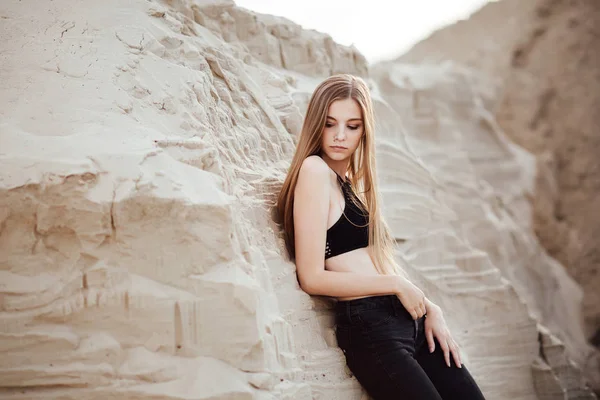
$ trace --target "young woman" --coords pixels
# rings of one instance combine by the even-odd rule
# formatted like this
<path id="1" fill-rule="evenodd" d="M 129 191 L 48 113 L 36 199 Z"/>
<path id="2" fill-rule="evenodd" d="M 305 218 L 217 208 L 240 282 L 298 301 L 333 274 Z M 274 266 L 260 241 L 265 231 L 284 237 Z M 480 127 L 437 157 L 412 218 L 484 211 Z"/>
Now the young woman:
<path id="1" fill-rule="evenodd" d="M 309 102 L 297 149 L 277 201 L 277 211 L 284 231 L 287 250 L 296 264 L 298 279 L 302 289 L 309 294 L 336 297 L 336 337 L 352 373 L 374 399 L 462 399 L 483 399 L 482 393 L 461 361 L 459 350 L 448 329 L 440 308 L 427 299 L 422 291 L 409 281 L 395 260 L 393 254 L 394 241 L 382 217 L 376 179 L 373 106 L 368 88 L 361 78 L 345 74 L 330 76 L 316 88 Z"/>

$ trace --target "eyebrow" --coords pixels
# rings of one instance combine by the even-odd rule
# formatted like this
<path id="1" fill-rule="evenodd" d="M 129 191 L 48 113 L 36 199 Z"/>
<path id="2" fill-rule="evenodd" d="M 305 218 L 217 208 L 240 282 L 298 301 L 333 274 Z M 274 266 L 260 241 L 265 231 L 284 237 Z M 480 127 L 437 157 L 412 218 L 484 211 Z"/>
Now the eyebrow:
<path id="1" fill-rule="evenodd" d="M 355 121 L 355 120 L 363 122 L 362 118 L 352 118 L 347 121 Z M 336 121 L 337 121 L 334 117 L 328 116 L 327 115 L 327 119 L 332 119 Z"/>

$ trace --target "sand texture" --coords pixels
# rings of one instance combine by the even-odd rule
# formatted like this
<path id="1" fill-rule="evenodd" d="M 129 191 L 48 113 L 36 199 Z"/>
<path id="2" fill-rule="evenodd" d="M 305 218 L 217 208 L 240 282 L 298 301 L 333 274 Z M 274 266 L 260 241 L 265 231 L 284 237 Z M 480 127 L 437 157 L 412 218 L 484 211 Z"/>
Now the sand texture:
<path id="1" fill-rule="evenodd" d="M 545 249 L 562 264 L 583 289 L 584 332 L 589 341 L 600 349 L 600 253 L 598 245 L 600 230 L 600 157 L 600 41 L 600 3 L 593 0 L 539 0 L 528 2 L 516 0 L 504 0 L 487 5 L 466 20 L 437 31 L 399 58 L 397 62 L 414 63 L 453 61 L 469 66 L 493 78 L 502 94 L 493 110 L 499 125 L 514 142 L 536 155 L 538 170 L 532 201 L 534 230 Z M 600 377 L 600 369 L 588 372 Z"/>
<path id="2" fill-rule="evenodd" d="M 493 113 L 502 97 L 494 80 L 454 63 L 431 66 L 397 62 L 370 67 L 356 49 L 337 45 L 325 34 L 305 30 L 283 18 L 255 14 L 226 1 L 89 1 L 56 0 L 34 8 L 27 2 L 9 0 L 0 3 L 0 244 L 0 399 L 160 399 L 359 400 L 367 397 L 344 365 L 343 354 L 336 345 L 329 299 L 309 296 L 299 289 L 293 264 L 286 259 L 282 238 L 271 214 L 273 201 L 287 170 L 308 98 L 319 81 L 331 73 L 347 72 L 363 76 L 371 85 L 377 119 L 378 168 L 387 219 L 399 241 L 398 257 L 419 286 L 443 308 L 468 365 L 488 399 L 594 399 L 584 380 L 594 354 L 582 331 L 582 289 L 540 245 L 534 232 L 529 198 L 537 183 L 538 167 L 535 156 L 508 140 Z"/>

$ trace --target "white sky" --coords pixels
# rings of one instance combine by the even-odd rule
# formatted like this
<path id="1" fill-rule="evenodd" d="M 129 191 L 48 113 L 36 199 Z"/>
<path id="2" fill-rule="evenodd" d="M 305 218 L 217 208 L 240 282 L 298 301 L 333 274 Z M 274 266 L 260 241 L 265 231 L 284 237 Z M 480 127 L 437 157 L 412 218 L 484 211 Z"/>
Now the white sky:
<path id="1" fill-rule="evenodd" d="M 237 5 L 260 13 L 276 15 L 285 17 L 308 29 L 313 29 L 327 33 L 337 42 L 348 46 L 352 44 L 372 63 L 384 59 L 392 58 L 405 52 L 414 44 L 440 27 L 467 17 L 489 0 L 365 0 L 361 1 L 353 0 L 234 0 Z"/>

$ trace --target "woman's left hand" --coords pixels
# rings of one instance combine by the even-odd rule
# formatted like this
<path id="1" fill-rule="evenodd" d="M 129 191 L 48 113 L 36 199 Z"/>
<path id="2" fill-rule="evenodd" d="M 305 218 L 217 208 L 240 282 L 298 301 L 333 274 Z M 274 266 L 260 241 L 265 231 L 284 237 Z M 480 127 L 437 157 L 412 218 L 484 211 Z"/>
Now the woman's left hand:
<path id="1" fill-rule="evenodd" d="M 435 350 L 435 337 L 438 341 L 443 352 L 446 363 L 449 367 L 451 366 L 450 359 L 451 355 L 456 365 L 461 369 L 462 365 L 458 344 L 457 344 L 452 337 L 442 313 L 441 309 L 437 306 L 434 305 L 427 308 L 427 313 L 424 325 L 426 338 L 429 346 L 430 353 Z"/>

